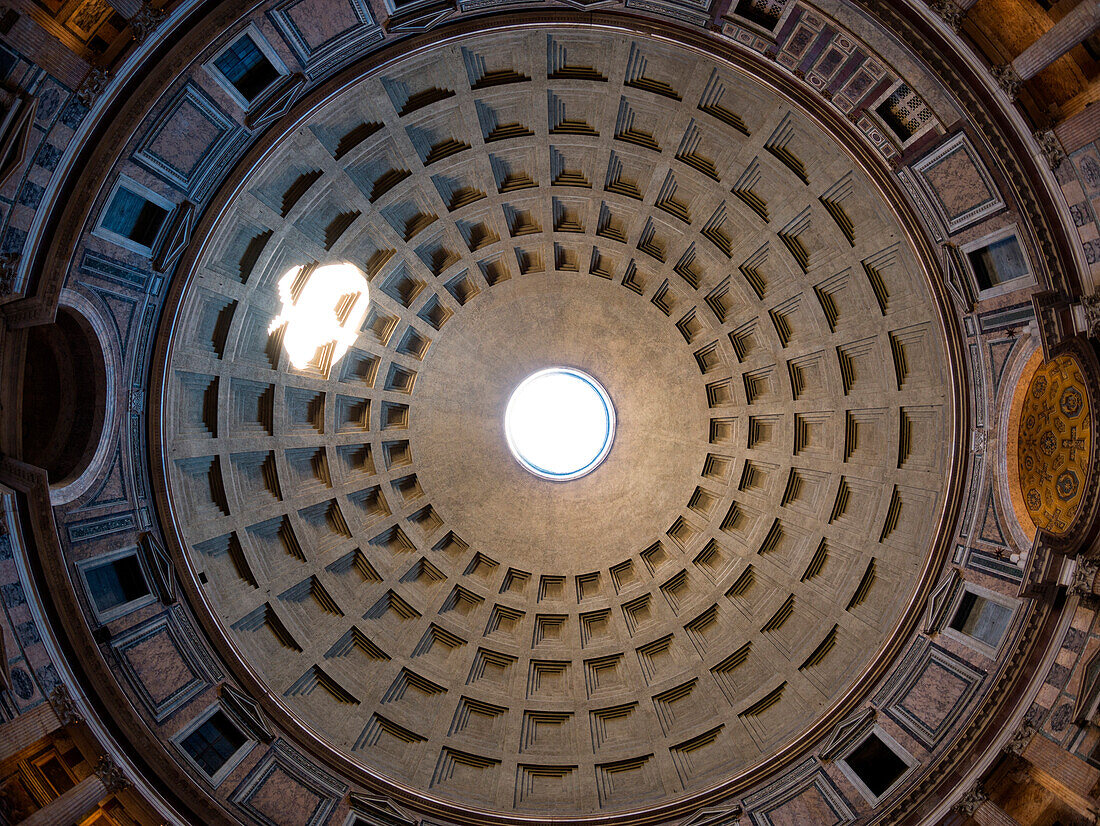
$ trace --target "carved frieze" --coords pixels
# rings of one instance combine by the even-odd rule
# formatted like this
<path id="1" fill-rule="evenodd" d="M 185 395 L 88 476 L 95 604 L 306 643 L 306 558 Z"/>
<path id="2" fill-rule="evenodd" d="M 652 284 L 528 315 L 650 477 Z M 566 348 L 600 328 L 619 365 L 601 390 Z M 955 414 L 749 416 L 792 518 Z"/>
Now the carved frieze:
<path id="1" fill-rule="evenodd" d="M 71 725 L 82 723 L 84 719 L 64 683 L 58 683 L 50 693 L 48 699 L 62 725 Z"/>
<path id="2" fill-rule="evenodd" d="M 991 67 L 990 72 L 1000 87 L 1010 99 L 1014 100 L 1018 97 L 1019 91 L 1023 81 L 1015 70 L 1011 64 L 1003 64 Z"/>
<path id="3" fill-rule="evenodd" d="M 118 793 L 129 786 L 129 782 L 122 770 L 110 755 L 104 754 L 99 759 L 95 768 L 95 772 L 103 782 L 108 793 Z"/>

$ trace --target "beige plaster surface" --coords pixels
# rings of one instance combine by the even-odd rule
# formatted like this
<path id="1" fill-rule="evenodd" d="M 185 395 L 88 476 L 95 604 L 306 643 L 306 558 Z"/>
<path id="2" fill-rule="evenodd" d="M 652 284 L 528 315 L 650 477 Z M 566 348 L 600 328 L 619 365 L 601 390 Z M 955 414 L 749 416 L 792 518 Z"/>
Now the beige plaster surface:
<path id="1" fill-rule="evenodd" d="M 709 420 L 704 382 L 687 344 L 656 307 L 611 282 L 579 274 L 559 273 L 506 281 L 457 317 L 443 339 L 431 350 L 418 377 L 417 414 L 409 428 L 410 443 L 422 469 L 418 476 L 428 499 L 451 528 L 475 549 L 531 571 L 570 576 L 608 568 L 643 550 L 673 524 L 693 492 L 708 451 Z M 587 371 L 604 386 L 612 400 L 617 418 L 615 441 L 607 459 L 590 474 L 567 483 L 542 479 L 524 470 L 509 452 L 503 430 L 504 411 L 512 390 L 529 374 L 550 366 L 568 366 Z"/>

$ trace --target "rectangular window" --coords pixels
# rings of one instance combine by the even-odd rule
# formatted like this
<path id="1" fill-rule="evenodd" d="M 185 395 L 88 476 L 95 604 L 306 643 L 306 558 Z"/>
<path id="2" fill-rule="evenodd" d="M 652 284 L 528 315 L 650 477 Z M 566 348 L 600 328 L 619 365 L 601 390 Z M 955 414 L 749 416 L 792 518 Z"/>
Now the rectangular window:
<path id="1" fill-rule="evenodd" d="M 872 733 L 843 759 L 875 797 L 880 799 L 901 777 L 909 766 L 876 733 Z"/>
<path id="2" fill-rule="evenodd" d="M 878 806 L 881 801 L 894 790 L 919 762 L 892 737 L 878 725 L 874 725 L 837 763 L 838 767 L 866 799 L 874 806 Z"/>
<path id="3" fill-rule="evenodd" d="M 876 113 L 904 145 L 931 120 L 931 114 L 923 100 L 906 84 L 902 83 L 875 108 Z"/>
<path id="4" fill-rule="evenodd" d="M 213 778 L 245 744 L 248 738 L 237 728 L 221 710 L 213 713 L 180 742 L 181 746 L 204 773 Z"/>
<path id="5" fill-rule="evenodd" d="M 6 80 L 12 70 L 18 62 L 18 58 L 16 54 L 8 49 L 0 46 L 0 80 Z"/>
<path id="6" fill-rule="evenodd" d="M 968 590 L 964 594 L 949 625 L 953 629 L 974 639 L 993 649 L 997 648 L 1011 620 L 1012 611 L 1009 607 L 985 598 L 978 594 Z"/>
<path id="7" fill-rule="evenodd" d="M 136 553 L 85 569 L 85 577 L 91 597 L 99 613 L 105 613 L 149 595 L 150 591 Z"/>
<path id="8" fill-rule="evenodd" d="M 243 99 L 246 105 L 250 104 L 278 79 L 282 73 L 259 45 L 251 34 L 245 33 L 220 54 L 213 62 L 214 66 Z"/>
<path id="9" fill-rule="evenodd" d="M 1100 34 L 1093 34 L 1084 40 L 1082 45 L 1091 59 L 1100 63 Z"/>
<path id="10" fill-rule="evenodd" d="M 1100 742 L 1097 742 L 1090 751 L 1087 759 L 1090 764 L 1097 767 L 1100 767 Z"/>
<path id="11" fill-rule="evenodd" d="M 979 290 L 984 291 L 1004 283 L 1029 276 L 1029 269 L 1025 255 L 1015 235 L 1009 235 L 984 246 L 971 250 L 967 254 Z"/>
<path id="12" fill-rule="evenodd" d="M 130 240 L 143 247 L 150 248 L 154 245 L 158 234 L 168 216 L 168 210 L 123 186 L 119 186 L 115 191 L 108 205 L 101 223 L 102 228 L 114 234 Z"/>
<path id="13" fill-rule="evenodd" d="M 136 549 L 132 547 L 78 563 L 78 569 L 82 577 L 87 595 L 100 622 L 106 623 L 154 601 L 156 597 L 149 584 L 145 567 Z"/>

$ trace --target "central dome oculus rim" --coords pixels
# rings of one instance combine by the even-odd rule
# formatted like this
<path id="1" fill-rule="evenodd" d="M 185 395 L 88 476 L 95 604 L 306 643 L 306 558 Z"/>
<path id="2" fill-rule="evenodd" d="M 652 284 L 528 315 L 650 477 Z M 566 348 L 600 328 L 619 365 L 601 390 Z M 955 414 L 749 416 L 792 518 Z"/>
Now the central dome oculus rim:
<path id="1" fill-rule="evenodd" d="M 552 367 L 535 372 L 522 381 L 511 394 L 505 411 L 504 430 L 511 453 L 525 470 L 544 479 L 566 481 L 578 478 L 592 471 L 606 458 L 613 444 L 615 428 L 614 407 L 605 389 L 591 376 L 583 371 L 566 367 Z"/>

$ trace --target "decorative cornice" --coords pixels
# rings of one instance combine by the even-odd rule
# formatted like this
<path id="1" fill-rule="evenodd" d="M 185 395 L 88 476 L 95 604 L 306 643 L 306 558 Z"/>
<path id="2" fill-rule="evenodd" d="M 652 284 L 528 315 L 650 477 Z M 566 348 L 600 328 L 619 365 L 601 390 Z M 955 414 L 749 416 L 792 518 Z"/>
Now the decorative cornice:
<path id="1" fill-rule="evenodd" d="M 416 826 L 417 820 L 404 811 L 391 800 L 385 797 L 355 793 L 351 793 L 348 798 L 350 810 L 354 813 L 370 817 L 381 826 Z"/>
<path id="2" fill-rule="evenodd" d="M 193 204 L 188 201 L 182 201 L 171 213 L 166 223 L 167 229 L 158 243 L 153 255 L 152 262 L 153 269 L 157 272 L 166 272 L 172 267 L 187 244 L 195 222 L 195 209 Z"/>
<path id="3" fill-rule="evenodd" d="M 144 532 L 139 539 L 139 546 L 152 578 L 154 588 L 161 603 L 165 605 L 170 605 L 176 602 L 177 596 L 174 571 L 170 556 L 163 547 L 155 535 L 150 532 Z"/>
<path id="4" fill-rule="evenodd" d="M 289 112 L 304 90 L 306 83 L 306 77 L 300 73 L 294 73 L 286 76 L 278 82 L 258 101 L 254 104 L 245 117 L 245 126 L 256 132 L 270 125 Z"/>
<path id="5" fill-rule="evenodd" d="M 218 692 L 222 703 L 238 721 L 241 725 L 245 727 L 253 738 L 265 743 L 270 742 L 275 738 L 258 703 L 250 696 L 228 684 L 222 683 L 219 687 Z"/>
<path id="6" fill-rule="evenodd" d="M 954 598 L 961 583 L 961 576 L 957 568 L 951 567 L 933 590 L 929 598 L 923 628 L 925 634 L 933 635 L 939 632 L 946 621 L 947 610 Z"/>
<path id="7" fill-rule="evenodd" d="M 854 713 L 837 725 L 833 732 L 819 752 L 819 757 L 824 761 L 830 761 L 835 759 L 847 748 L 872 728 L 876 718 L 876 712 L 875 708 L 868 706 Z"/>

